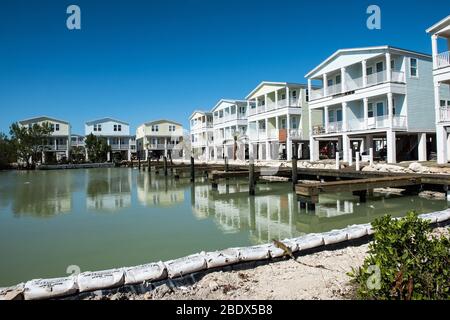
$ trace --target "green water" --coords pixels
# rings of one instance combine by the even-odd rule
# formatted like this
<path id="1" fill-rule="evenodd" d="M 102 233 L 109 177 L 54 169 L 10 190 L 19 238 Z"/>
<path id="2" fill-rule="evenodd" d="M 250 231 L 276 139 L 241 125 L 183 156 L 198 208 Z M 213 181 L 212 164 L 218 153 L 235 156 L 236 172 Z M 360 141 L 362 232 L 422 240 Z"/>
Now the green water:
<path id="1" fill-rule="evenodd" d="M 175 258 L 205 250 L 213 250 L 268 242 L 273 238 L 289 238 L 312 232 L 321 232 L 353 224 L 366 223 L 386 213 L 396 216 L 404 215 L 408 210 L 413 209 L 420 213 L 440 210 L 447 207 L 447 201 L 427 200 L 416 197 L 385 197 L 378 195 L 361 205 L 351 194 L 322 195 L 314 213 L 300 208 L 289 183 L 273 184 L 258 184 L 256 198 L 248 197 L 248 186 L 245 180 L 229 180 L 228 185 L 220 184 L 217 191 L 212 190 L 205 179 L 198 175 L 195 185 L 191 185 L 187 176 L 182 176 L 180 180 L 131 169 L 109 169 L 21 172 L 0 172 L 0 287 L 36 278 L 66 276 L 68 266 L 77 265 L 82 271 L 107 269 Z"/>

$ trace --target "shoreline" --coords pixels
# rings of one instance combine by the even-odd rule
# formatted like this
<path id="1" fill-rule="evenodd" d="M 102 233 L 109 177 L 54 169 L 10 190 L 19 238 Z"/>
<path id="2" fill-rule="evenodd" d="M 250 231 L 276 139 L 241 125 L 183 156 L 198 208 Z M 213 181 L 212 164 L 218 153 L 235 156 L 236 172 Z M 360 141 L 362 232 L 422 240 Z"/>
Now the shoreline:
<path id="1" fill-rule="evenodd" d="M 0 300 L 17 300 L 62 299 L 85 299 L 97 297 L 101 298 L 115 292 L 119 294 L 121 290 L 129 291 L 135 294 L 147 294 L 157 288 L 164 285 L 170 289 L 168 285 L 180 280 L 193 279 L 213 271 L 235 269 L 250 266 L 250 270 L 263 264 L 271 265 L 283 257 L 284 252 L 272 244 L 267 244 L 248 247 L 232 248 L 214 252 L 204 252 L 177 259 L 164 262 L 154 262 L 146 265 L 91 272 L 84 272 L 79 275 L 52 279 L 37 279 L 6 288 L 0 289 Z M 348 248 L 357 243 L 369 243 L 373 231 L 370 224 L 350 226 L 344 229 L 336 230 L 319 234 L 308 234 L 299 238 L 282 240 L 290 247 L 296 256 L 301 255 L 306 258 L 311 254 L 318 254 L 332 250 L 338 247 Z M 433 228 L 447 226 L 450 222 L 450 209 L 419 215 L 423 219 L 429 221 Z M 155 284 L 160 284 L 156 288 Z"/>

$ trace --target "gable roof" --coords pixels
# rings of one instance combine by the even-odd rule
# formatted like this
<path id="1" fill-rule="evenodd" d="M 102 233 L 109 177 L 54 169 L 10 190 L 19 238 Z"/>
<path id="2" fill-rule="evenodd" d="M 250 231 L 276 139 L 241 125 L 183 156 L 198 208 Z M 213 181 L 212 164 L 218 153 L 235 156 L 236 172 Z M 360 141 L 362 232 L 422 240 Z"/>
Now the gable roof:
<path id="1" fill-rule="evenodd" d="M 205 115 L 212 115 L 212 113 L 208 111 L 198 110 L 194 110 L 194 112 L 190 115 L 189 119 L 192 119 L 195 114 L 198 113 Z"/>
<path id="2" fill-rule="evenodd" d="M 259 85 L 248 94 L 245 99 L 247 99 L 247 100 L 253 95 L 261 88 L 264 86 L 286 86 L 290 87 L 292 86 L 301 87 L 305 87 L 306 89 L 307 85 L 305 84 L 294 83 L 284 82 L 278 82 L 262 81 Z"/>
<path id="3" fill-rule="evenodd" d="M 97 119 L 95 120 L 88 121 L 87 120 L 86 125 L 91 125 L 97 123 L 112 122 L 120 123 L 125 125 L 129 125 L 129 123 L 119 120 L 110 117 L 106 117 L 104 118 Z"/>
<path id="4" fill-rule="evenodd" d="M 305 78 L 309 78 L 315 73 L 321 69 L 335 59 L 343 54 L 348 53 L 366 52 L 373 51 L 378 51 L 381 53 L 387 50 L 396 52 L 402 54 L 411 54 L 432 60 L 432 56 L 429 54 L 420 53 L 415 51 L 404 49 L 394 47 L 386 45 L 383 46 L 378 46 L 366 47 L 356 48 L 340 49 L 338 50 L 321 63 L 305 75 Z"/>
<path id="5" fill-rule="evenodd" d="M 158 119 L 160 120 L 156 120 L 144 123 L 145 126 L 147 126 L 155 124 L 162 123 L 167 122 L 165 123 L 170 123 L 181 126 L 181 127 L 183 126 L 179 123 L 171 120 L 163 119 Z"/>
<path id="6" fill-rule="evenodd" d="M 211 111 L 212 114 L 222 103 L 229 103 L 233 105 L 233 104 L 244 103 L 246 104 L 247 102 L 246 100 L 242 100 L 226 99 L 221 99 L 213 108 Z"/>
<path id="7" fill-rule="evenodd" d="M 69 125 L 69 122 L 46 116 L 37 116 L 39 117 L 35 117 L 19 121 L 19 124 L 25 124 L 39 122 L 47 120 L 63 123 Z"/>
<path id="8" fill-rule="evenodd" d="M 450 15 L 448 15 L 448 16 L 438 22 L 426 30 L 427 33 L 434 33 L 439 30 L 443 27 L 450 25 Z"/>

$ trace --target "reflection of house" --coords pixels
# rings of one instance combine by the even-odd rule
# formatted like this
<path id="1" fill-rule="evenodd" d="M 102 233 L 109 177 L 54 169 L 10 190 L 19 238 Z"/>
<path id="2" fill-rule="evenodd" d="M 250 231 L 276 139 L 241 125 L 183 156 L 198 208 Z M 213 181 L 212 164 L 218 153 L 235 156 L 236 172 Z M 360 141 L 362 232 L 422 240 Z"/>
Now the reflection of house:
<path id="1" fill-rule="evenodd" d="M 434 88 L 436 128 L 436 138 L 438 163 L 442 164 L 447 163 L 450 157 L 450 141 L 449 137 L 450 125 L 450 16 L 448 16 L 428 29 L 427 32 L 431 35 L 432 41 L 433 67 Z"/>
<path id="2" fill-rule="evenodd" d="M 91 170 L 87 171 L 88 179 L 86 203 L 88 209 L 93 210 L 100 210 L 113 211 L 131 206 L 131 170 L 126 169 L 120 170 L 108 168 L 109 169 L 95 170 Z"/>
<path id="3" fill-rule="evenodd" d="M 354 213 L 354 201 L 342 200 L 337 199 L 335 205 L 331 204 L 333 203 L 321 204 L 317 205 L 315 210 L 315 214 L 320 217 L 331 217 L 343 215 L 352 214 Z"/>
<path id="4" fill-rule="evenodd" d="M 35 124 L 41 125 L 45 123 L 49 124 L 52 130 L 44 146 L 43 147 L 45 151 L 42 154 L 42 162 L 45 163 L 47 156 L 55 154 L 55 159 L 58 161 L 64 158 L 68 159 L 69 157 L 70 145 L 69 141 L 70 141 L 69 137 L 71 136 L 71 127 L 69 123 L 65 121 L 52 118 L 46 116 L 42 116 L 25 120 L 19 121 L 19 125 L 22 127 L 26 127 L 31 128 Z"/>
<path id="5" fill-rule="evenodd" d="M 191 205 L 195 216 L 199 219 L 204 219 L 208 217 L 212 212 L 212 208 L 214 205 L 214 201 L 210 197 L 210 189 L 208 184 L 203 185 L 195 185 L 194 193 L 195 195 L 194 197 L 195 203 Z"/>
<path id="6" fill-rule="evenodd" d="M 140 203 L 146 206 L 172 206 L 184 202 L 185 197 L 184 192 L 184 186 L 179 185 L 179 182 L 172 179 L 167 179 L 155 176 L 151 177 L 147 174 L 143 174 L 137 176 L 137 196 Z"/>

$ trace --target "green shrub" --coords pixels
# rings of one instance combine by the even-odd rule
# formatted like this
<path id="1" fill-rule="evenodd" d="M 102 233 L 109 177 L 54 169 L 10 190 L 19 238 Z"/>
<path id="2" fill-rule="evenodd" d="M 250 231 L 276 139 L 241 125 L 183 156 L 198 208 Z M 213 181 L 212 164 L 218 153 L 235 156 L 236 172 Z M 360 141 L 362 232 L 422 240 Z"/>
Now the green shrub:
<path id="1" fill-rule="evenodd" d="M 444 237 L 439 238 L 431 236 L 431 229 L 429 223 L 421 219 L 413 212 L 409 212 L 406 217 L 399 219 L 394 219 L 389 216 L 385 216 L 377 220 L 372 224 L 375 232 L 373 241 L 369 246 L 368 254 L 363 265 L 349 274 L 357 286 L 357 294 L 359 298 L 368 299 L 398 299 L 402 300 L 421 299 L 450 299 L 450 240 Z"/>

